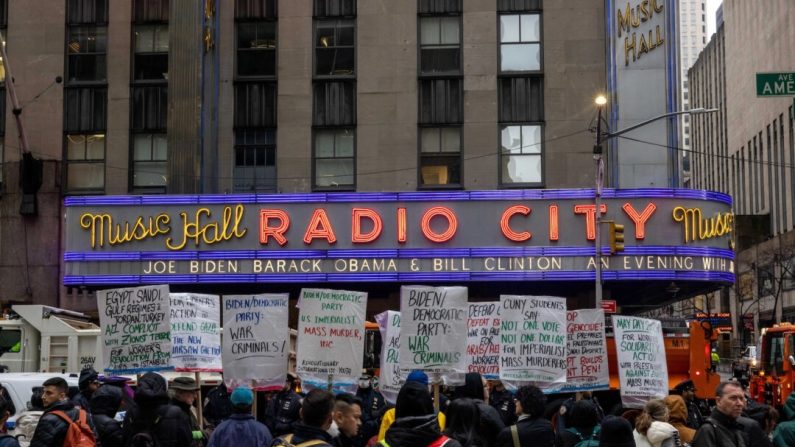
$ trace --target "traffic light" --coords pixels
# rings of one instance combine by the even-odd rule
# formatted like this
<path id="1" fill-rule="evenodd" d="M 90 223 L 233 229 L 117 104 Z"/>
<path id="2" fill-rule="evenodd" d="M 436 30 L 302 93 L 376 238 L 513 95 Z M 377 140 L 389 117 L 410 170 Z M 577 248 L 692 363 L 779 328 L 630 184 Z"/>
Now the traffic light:
<path id="1" fill-rule="evenodd" d="M 613 254 L 624 250 L 624 225 L 613 223 L 615 222 L 609 222 L 610 246 L 610 253 Z"/>

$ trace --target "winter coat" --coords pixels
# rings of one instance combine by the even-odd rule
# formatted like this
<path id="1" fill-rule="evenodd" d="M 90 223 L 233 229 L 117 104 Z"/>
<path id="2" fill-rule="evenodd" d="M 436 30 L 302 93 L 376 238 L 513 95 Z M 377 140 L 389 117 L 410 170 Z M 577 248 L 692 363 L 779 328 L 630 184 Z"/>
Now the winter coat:
<path id="1" fill-rule="evenodd" d="M 108 447 L 123 445 L 123 431 L 120 422 L 115 420 L 115 416 L 120 406 L 122 399 L 122 392 L 120 388 L 113 386 L 102 386 L 93 395 L 90 403 L 92 415 L 97 431 L 98 436 L 102 444 Z"/>
<path id="2" fill-rule="evenodd" d="M 595 434 L 594 431 L 598 426 L 596 426 L 586 430 L 575 427 L 569 427 L 563 430 L 559 430 L 557 434 L 555 443 L 556 447 L 573 447 L 577 444 L 585 440 L 593 439 L 598 440 L 599 436 L 598 430 Z M 577 433 L 573 432 L 572 430 L 576 431 Z"/>
<path id="3" fill-rule="evenodd" d="M 542 418 L 531 418 L 526 415 L 522 415 L 519 419 L 516 424 L 521 447 L 551 447 L 555 445 L 555 435 L 550 421 Z M 495 447 L 513 447 L 513 440 L 511 431 L 511 427 L 506 427 L 498 434 Z"/>
<path id="4" fill-rule="evenodd" d="M 163 377 L 153 373 L 147 373 L 139 380 L 135 395 L 135 405 L 126 412 L 123 426 L 125 443 L 136 434 L 148 430 L 159 443 L 161 447 L 190 447 L 192 439 L 190 419 L 179 407 L 169 404 L 166 381 Z"/>
<path id="5" fill-rule="evenodd" d="M 678 431 L 674 426 L 666 422 L 657 421 L 653 421 L 645 436 L 640 433 L 636 430 L 633 430 L 633 436 L 635 440 L 636 447 L 679 447 L 678 442 Z"/>
<path id="6" fill-rule="evenodd" d="M 324 430 L 320 428 L 311 426 L 299 422 L 294 425 L 294 429 L 290 443 L 294 445 L 297 445 L 304 442 L 313 440 L 322 441 L 322 444 L 318 444 L 312 447 L 334 447 L 333 438 Z"/>
<path id="7" fill-rule="evenodd" d="M 229 418 L 218 425 L 209 440 L 208 447 L 269 447 L 273 439 L 269 430 L 265 425 L 255 420 L 252 414 L 233 414 Z"/>
<path id="8" fill-rule="evenodd" d="M 203 412 L 205 423 L 213 427 L 217 427 L 222 422 L 230 417 L 233 411 L 233 407 L 229 399 L 230 395 L 226 386 L 223 382 L 211 390 L 205 398 Z"/>
<path id="9" fill-rule="evenodd" d="M 387 432 L 390 426 L 394 423 L 395 419 L 395 408 L 390 408 L 383 415 L 380 427 L 378 434 L 378 441 L 384 440 Z M 446 426 L 446 416 L 442 411 L 437 414 L 437 419 L 440 430 L 444 430 Z"/>
<path id="10" fill-rule="evenodd" d="M 383 411 L 387 404 L 382 394 L 371 388 L 358 388 L 356 395 L 362 402 L 362 414 L 361 418 L 362 422 L 355 440 L 358 443 L 363 444 L 372 437 L 378 434 L 380 424 L 379 417 Z"/>
<path id="11" fill-rule="evenodd" d="M 785 403 L 780 414 L 780 420 L 773 433 L 773 443 L 775 447 L 785 447 L 795 445 L 795 393 L 791 393 Z"/>
<path id="12" fill-rule="evenodd" d="M 281 391 L 272 397 L 268 403 L 265 414 L 265 423 L 275 437 L 294 432 L 293 431 L 294 426 L 300 419 L 301 397 L 291 389 L 286 391 Z"/>
<path id="13" fill-rule="evenodd" d="M 386 432 L 385 441 L 389 447 L 423 447 L 427 446 L 442 436 L 436 415 L 431 414 L 424 416 L 418 416 L 398 418 L 394 422 Z M 443 447 L 461 447 L 461 445 L 457 440 L 450 439 Z"/>
<path id="14" fill-rule="evenodd" d="M 742 434 L 742 426 L 736 421 L 721 412 L 715 408 L 705 424 L 698 429 L 691 447 L 746 447 Z M 747 446 L 751 447 L 757 446 Z"/>
<path id="15" fill-rule="evenodd" d="M 199 424 L 197 416 L 194 412 L 194 407 L 177 399 L 172 399 L 171 403 L 181 409 L 187 416 L 190 422 L 190 426 L 192 434 L 201 433 L 203 437 L 201 439 L 193 438 L 191 445 L 194 447 L 204 447 L 207 436 L 201 428 Z"/>
<path id="16" fill-rule="evenodd" d="M 506 426 L 512 425 L 516 421 L 514 397 L 513 393 L 506 389 L 499 391 L 493 389 L 489 396 L 489 405 L 497 410 Z"/>
<path id="17" fill-rule="evenodd" d="M 682 397 L 677 395 L 672 395 L 665 397 L 664 401 L 669 410 L 669 423 L 672 425 L 678 430 L 681 441 L 688 444 L 692 443 L 695 436 L 696 430 L 687 426 L 688 410 L 686 405 Z"/>
<path id="18" fill-rule="evenodd" d="M 60 401 L 47 408 L 37 424 L 36 429 L 30 443 L 30 447 L 57 447 L 62 446 L 69 426 L 68 422 L 51 412 L 56 411 L 62 411 L 74 421 L 78 420 L 80 409 L 76 408 L 71 401 Z M 86 412 L 87 420 L 89 425 L 94 433 L 96 439 L 96 431 L 91 417 L 87 410 L 81 410 Z"/>

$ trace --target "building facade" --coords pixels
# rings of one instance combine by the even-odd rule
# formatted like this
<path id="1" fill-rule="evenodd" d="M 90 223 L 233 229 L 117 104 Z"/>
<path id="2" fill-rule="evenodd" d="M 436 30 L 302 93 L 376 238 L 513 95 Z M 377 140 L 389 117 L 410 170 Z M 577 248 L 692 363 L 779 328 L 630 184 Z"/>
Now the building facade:
<path id="1" fill-rule="evenodd" d="M 690 90 L 688 76 L 688 71 L 693 65 L 707 42 L 706 17 L 706 0 L 679 0 L 679 48 L 681 76 L 681 96 L 680 101 L 682 110 L 688 110 L 690 106 Z M 691 147 L 690 121 L 692 116 L 682 115 L 680 125 L 681 133 L 679 146 L 682 150 L 681 158 L 682 174 L 682 182 L 685 187 L 690 187 L 690 155 L 688 151 Z"/>

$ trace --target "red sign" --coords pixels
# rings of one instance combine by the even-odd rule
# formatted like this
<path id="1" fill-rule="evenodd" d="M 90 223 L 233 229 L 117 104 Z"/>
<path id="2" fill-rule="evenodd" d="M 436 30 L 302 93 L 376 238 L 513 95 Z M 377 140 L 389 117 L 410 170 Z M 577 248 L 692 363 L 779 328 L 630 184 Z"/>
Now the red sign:
<path id="1" fill-rule="evenodd" d="M 606 313 L 613 314 L 617 312 L 617 302 L 614 300 L 602 300 L 601 303 L 601 307 L 604 311 Z"/>

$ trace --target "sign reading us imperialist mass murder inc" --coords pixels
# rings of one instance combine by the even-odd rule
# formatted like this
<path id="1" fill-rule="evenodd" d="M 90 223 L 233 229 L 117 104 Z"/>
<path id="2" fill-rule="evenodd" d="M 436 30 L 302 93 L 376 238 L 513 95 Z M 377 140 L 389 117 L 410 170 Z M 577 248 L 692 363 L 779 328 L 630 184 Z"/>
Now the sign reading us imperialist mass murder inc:
<path id="1" fill-rule="evenodd" d="M 612 315 L 620 382 L 620 390 L 623 404 L 628 407 L 641 407 L 650 398 L 662 398 L 668 394 L 668 375 L 665 350 L 661 322 L 658 320 Z"/>
<path id="2" fill-rule="evenodd" d="M 220 309 L 219 296 L 187 293 L 170 293 L 171 337 L 172 343 L 171 362 L 177 371 L 222 371 L 221 352 L 220 319 Z"/>
<path id="3" fill-rule="evenodd" d="M 172 369 L 170 362 L 172 344 L 170 330 L 170 306 L 169 287 L 165 285 L 150 286 L 102 290 L 97 292 L 98 307 L 102 337 L 103 358 L 105 363 L 102 368 L 108 373 L 121 374 L 134 374 L 149 371 L 155 371 Z"/>

